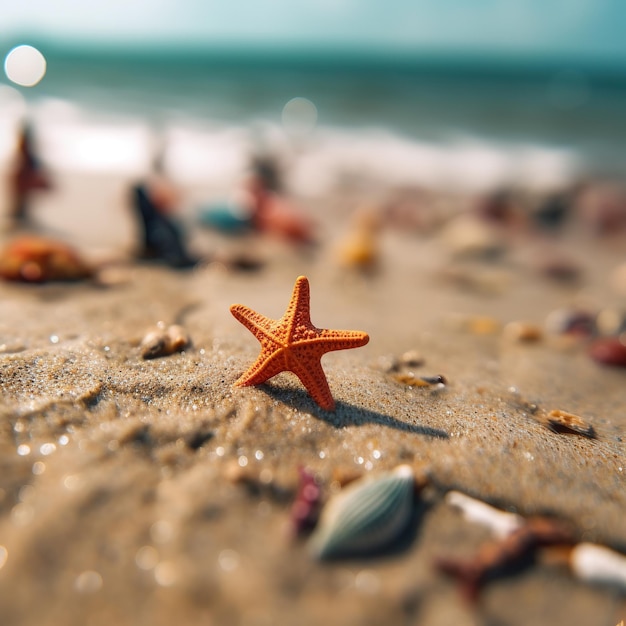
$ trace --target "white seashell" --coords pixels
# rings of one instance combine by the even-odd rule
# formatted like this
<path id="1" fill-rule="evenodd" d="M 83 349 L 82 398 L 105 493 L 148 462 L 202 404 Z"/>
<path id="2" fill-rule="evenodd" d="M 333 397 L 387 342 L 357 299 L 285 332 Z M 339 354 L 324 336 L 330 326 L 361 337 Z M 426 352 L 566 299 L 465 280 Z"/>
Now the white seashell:
<path id="1" fill-rule="evenodd" d="M 581 543 L 573 548 L 570 558 L 571 567 L 575 575 L 586 582 L 610 584 L 626 590 L 626 556 L 603 546 L 587 543 Z"/>
<path id="2" fill-rule="evenodd" d="M 369 552 L 385 546 L 405 529 L 412 515 L 414 487 L 414 471 L 409 465 L 402 465 L 376 478 L 368 478 L 356 481 L 350 485 L 329 502 L 322 512 L 317 528 L 310 540 L 311 549 L 318 558 L 326 558 L 350 554 Z"/>
<path id="3" fill-rule="evenodd" d="M 166 334 L 168 341 L 168 346 L 172 353 L 182 350 L 190 344 L 190 339 L 188 334 L 182 326 L 178 325 L 172 325 L 167 329 Z"/>
<path id="4" fill-rule="evenodd" d="M 458 491 L 450 491 L 445 495 L 445 500 L 451 505 L 460 509 L 465 519 L 485 526 L 495 535 L 499 537 L 505 537 L 522 526 L 524 522 L 522 518 L 515 514 L 503 511 Z"/>

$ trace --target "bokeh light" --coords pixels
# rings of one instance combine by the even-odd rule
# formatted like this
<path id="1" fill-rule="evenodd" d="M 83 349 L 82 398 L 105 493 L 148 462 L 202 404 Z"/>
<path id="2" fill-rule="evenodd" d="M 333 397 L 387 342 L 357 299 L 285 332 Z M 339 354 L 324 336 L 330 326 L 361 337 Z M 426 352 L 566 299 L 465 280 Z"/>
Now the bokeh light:
<path id="1" fill-rule="evenodd" d="M 29 45 L 20 45 L 12 49 L 6 56 L 4 66 L 7 77 L 13 82 L 21 86 L 32 87 L 41 81 L 45 74 L 47 66 L 45 57 L 39 50 Z"/>
<path id="2" fill-rule="evenodd" d="M 282 112 L 282 122 L 285 129 L 290 133 L 296 135 L 306 135 L 311 133 L 317 124 L 318 112 L 315 104 L 306 98 L 300 97 L 295 97 L 288 101 L 284 106 Z"/>

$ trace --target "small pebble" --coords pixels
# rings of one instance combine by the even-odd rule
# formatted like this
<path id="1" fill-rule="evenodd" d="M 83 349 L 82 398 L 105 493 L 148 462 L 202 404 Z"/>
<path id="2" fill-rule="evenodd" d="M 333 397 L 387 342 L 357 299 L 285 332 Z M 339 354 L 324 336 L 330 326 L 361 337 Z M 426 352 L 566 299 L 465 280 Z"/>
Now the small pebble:
<path id="1" fill-rule="evenodd" d="M 626 367 L 626 336 L 622 335 L 618 337 L 601 338 L 594 341 L 589 348 L 589 354 L 591 358 L 599 364 L 620 367 Z"/>

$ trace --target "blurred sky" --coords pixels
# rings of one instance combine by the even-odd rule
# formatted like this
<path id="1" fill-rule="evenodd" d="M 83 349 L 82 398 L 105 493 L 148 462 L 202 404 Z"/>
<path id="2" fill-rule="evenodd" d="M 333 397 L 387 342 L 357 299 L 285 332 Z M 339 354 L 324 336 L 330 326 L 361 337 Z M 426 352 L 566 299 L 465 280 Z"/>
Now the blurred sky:
<path id="1" fill-rule="evenodd" d="M 0 38 L 5 40 L 28 37 L 41 37 L 66 43 L 109 45 L 208 46 L 295 46 L 310 48 L 324 47 L 387 52 L 507 54 L 532 58 L 570 56 L 586 61 L 626 65 L 626 0 L 99 0 L 91 2 L 79 0 L 0 0 Z"/>

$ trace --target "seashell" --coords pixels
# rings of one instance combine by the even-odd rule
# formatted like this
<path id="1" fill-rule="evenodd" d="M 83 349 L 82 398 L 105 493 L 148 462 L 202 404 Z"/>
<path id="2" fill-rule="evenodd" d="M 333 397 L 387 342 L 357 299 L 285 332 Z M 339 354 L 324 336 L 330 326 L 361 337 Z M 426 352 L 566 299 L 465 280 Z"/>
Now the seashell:
<path id="1" fill-rule="evenodd" d="M 160 330 L 152 330 L 145 335 L 141 342 L 141 356 L 145 359 L 155 358 L 164 354 L 166 339 L 165 333 Z"/>
<path id="2" fill-rule="evenodd" d="M 189 345 L 190 341 L 189 335 L 181 325 L 172 325 L 166 330 L 166 334 L 169 350 L 173 353 L 182 350 Z"/>
<path id="3" fill-rule="evenodd" d="M 314 554 L 321 559 L 345 555 L 372 552 L 389 544 L 407 527 L 413 512 L 414 487 L 415 479 L 413 469 L 407 465 L 403 465 L 376 478 L 361 479 L 352 483 L 331 500 L 323 510 L 317 527 L 310 541 L 310 546 Z"/>
<path id="4" fill-rule="evenodd" d="M 93 275 L 93 271 L 74 249 L 61 241 L 35 235 L 25 235 L 12 240 L 0 253 L 0 276 L 6 280 L 33 283 L 42 283 L 50 281 L 71 281 L 89 278 Z"/>
<path id="5" fill-rule="evenodd" d="M 577 577 L 587 582 L 608 584 L 626 590 L 626 556 L 603 546 L 583 542 L 574 547 L 570 556 L 570 566 Z"/>
<path id="6" fill-rule="evenodd" d="M 596 435 L 593 426 L 589 424 L 582 418 L 576 415 L 560 410 L 551 410 L 547 416 L 547 420 L 550 427 L 556 432 L 576 434 L 595 439 Z"/>
<path id="7" fill-rule="evenodd" d="M 173 354 L 182 350 L 190 344 L 190 339 L 185 329 L 178 325 L 172 325 L 166 328 L 159 326 L 146 334 L 141 343 L 141 354 L 144 359 L 150 359 Z"/>
<path id="8" fill-rule="evenodd" d="M 600 364 L 619 367 L 626 367 L 626 336 L 623 341 L 621 335 L 618 337 L 601 338 L 594 341 L 589 348 L 589 354 L 593 360 Z"/>

